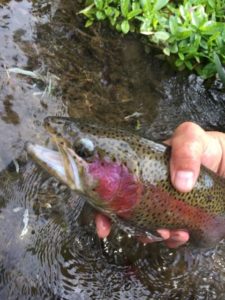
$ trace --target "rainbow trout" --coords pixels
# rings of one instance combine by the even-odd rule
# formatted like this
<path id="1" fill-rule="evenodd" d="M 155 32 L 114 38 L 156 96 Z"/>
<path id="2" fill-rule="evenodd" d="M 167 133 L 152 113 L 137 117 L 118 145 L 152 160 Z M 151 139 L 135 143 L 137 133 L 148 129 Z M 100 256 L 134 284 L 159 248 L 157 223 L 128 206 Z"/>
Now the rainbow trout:
<path id="1" fill-rule="evenodd" d="M 132 234 L 149 238 L 153 241 L 162 241 L 162 238 L 153 233 L 160 228 L 185 229 L 189 231 L 191 240 L 202 246 L 211 246 L 218 242 L 225 237 L 225 202 L 224 198 L 225 192 L 225 180 L 215 174 L 211 171 L 202 166 L 199 178 L 193 190 L 188 193 L 180 193 L 174 189 L 170 182 L 169 169 L 169 162 L 170 148 L 125 131 L 87 124 L 70 118 L 56 117 L 47 117 L 44 122 L 44 126 L 50 134 L 58 150 L 54 151 L 38 145 L 27 143 L 26 148 L 28 153 L 32 158 L 52 175 L 56 177 L 75 191 L 85 196 L 90 204 L 116 222 L 122 224 L 122 228 Z"/>

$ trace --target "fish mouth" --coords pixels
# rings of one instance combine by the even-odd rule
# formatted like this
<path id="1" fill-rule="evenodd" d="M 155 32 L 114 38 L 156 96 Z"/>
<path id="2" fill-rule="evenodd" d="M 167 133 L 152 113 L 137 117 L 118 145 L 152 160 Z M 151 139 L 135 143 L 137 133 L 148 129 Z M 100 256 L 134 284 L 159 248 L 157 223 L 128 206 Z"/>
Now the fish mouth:
<path id="1" fill-rule="evenodd" d="M 55 141 L 59 151 L 52 150 L 37 144 L 34 144 L 30 142 L 26 142 L 25 149 L 29 155 L 36 162 L 49 173 L 67 185 L 73 190 L 79 191 L 83 191 L 82 183 L 80 176 L 81 169 L 85 167 L 85 162 L 71 149 L 62 144 Z"/>

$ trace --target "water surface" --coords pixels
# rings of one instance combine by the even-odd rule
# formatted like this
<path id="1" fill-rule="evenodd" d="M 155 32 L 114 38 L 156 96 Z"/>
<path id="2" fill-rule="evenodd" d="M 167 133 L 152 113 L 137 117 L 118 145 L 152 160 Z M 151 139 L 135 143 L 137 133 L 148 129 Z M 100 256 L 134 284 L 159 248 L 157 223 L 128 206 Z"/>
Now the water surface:
<path id="1" fill-rule="evenodd" d="M 206 128 L 224 130 L 224 104 L 225 98 L 224 91 L 218 82 L 204 82 L 194 75 L 177 73 L 165 62 L 157 58 L 154 50 L 147 54 L 142 43 L 133 36 L 124 37 L 111 31 L 107 25 L 98 25 L 85 30 L 83 17 L 77 14 L 82 6 L 81 1 L 40 1 L 0 1 L 0 140 L 1 144 L 0 153 L 1 184 L 0 193 L 0 299 L 223 299 L 225 290 L 224 284 L 225 268 L 224 251 L 225 245 L 222 241 L 216 248 L 205 251 L 184 247 L 177 250 L 170 250 L 159 244 L 145 246 L 127 237 L 115 225 L 109 238 L 101 242 L 96 235 L 93 219 L 94 211 L 80 198 L 28 160 L 23 150 L 24 141 L 28 140 L 44 144 L 48 142 L 48 137 L 42 126 L 42 119 L 48 115 L 64 115 L 83 118 L 129 129 L 156 140 L 161 140 L 169 136 L 177 125 L 186 120 L 192 120 Z M 46 80 L 36 80 L 29 77 L 7 72 L 13 67 L 39 72 Z"/>

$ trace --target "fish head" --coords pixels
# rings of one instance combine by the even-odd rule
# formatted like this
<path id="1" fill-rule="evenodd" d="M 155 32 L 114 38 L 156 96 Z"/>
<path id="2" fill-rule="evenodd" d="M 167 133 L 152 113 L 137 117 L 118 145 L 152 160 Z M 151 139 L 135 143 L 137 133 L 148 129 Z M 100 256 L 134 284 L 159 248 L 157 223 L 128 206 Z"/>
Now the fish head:
<path id="1" fill-rule="evenodd" d="M 41 146 L 28 143 L 26 148 L 29 154 L 43 167 L 51 174 L 63 182 L 67 184 L 70 188 L 87 197 L 93 206 L 105 212 L 112 213 L 126 217 L 131 212 L 133 207 L 140 201 L 143 187 L 137 175 L 138 171 L 137 164 L 133 150 L 119 140 L 118 134 L 110 132 L 107 135 L 107 130 L 94 126 L 80 123 L 69 118 L 55 117 L 47 117 L 44 122 L 45 129 L 49 132 L 54 143 L 57 145 L 58 151 L 49 150 Z M 123 154 L 124 146 L 128 155 Z"/>

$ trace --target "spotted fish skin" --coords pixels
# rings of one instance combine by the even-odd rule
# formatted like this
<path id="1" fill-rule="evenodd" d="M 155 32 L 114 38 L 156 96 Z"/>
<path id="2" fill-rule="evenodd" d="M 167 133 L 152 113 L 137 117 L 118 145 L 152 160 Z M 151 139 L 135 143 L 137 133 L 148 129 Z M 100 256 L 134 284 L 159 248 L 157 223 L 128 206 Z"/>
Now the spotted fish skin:
<path id="1" fill-rule="evenodd" d="M 187 229 L 190 233 L 191 240 L 201 246 L 209 246 L 215 244 L 225 237 L 225 180 L 206 168 L 202 166 L 199 178 L 192 191 L 187 193 L 179 193 L 171 184 L 169 172 L 169 166 L 170 148 L 162 144 L 156 143 L 129 132 L 118 129 L 113 129 L 85 123 L 70 118 L 54 117 L 47 117 L 45 121 L 45 126 L 53 138 L 82 157 L 86 164 L 85 170 L 79 174 L 84 188 L 82 194 L 88 197 L 90 203 L 96 208 L 110 216 L 117 215 L 126 221 L 129 225 L 145 232 L 161 228 L 182 229 Z M 93 148 L 89 154 L 83 157 L 81 152 L 90 151 L 83 146 L 83 141 L 90 141 Z"/>

